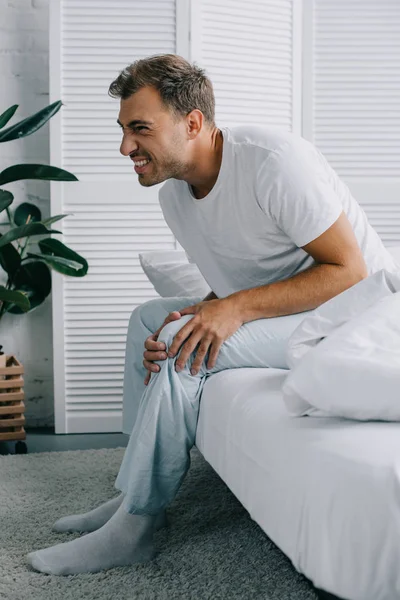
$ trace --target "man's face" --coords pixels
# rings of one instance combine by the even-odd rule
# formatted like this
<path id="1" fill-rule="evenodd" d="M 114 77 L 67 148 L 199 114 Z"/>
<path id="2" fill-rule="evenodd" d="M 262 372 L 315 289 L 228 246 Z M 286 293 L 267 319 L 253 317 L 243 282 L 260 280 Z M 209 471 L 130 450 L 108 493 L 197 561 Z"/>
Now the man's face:
<path id="1" fill-rule="evenodd" d="M 187 141 L 185 135 L 185 119 L 183 118 L 176 122 L 171 114 L 163 104 L 157 90 L 152 87 L 144 87 L 127 99 L 121 101 L 118 121 L 122 128 L 123 136 L 120 151 L 124 156 L 128 156 L 135 161 L 146 159 L 151 159 L 144 167 L 132 165 L 139 176 L 139 183 L 144 186 L 149 187 L 171 178 L 181 179 L 188 168 L 185 158 L 187 151 Z"/>

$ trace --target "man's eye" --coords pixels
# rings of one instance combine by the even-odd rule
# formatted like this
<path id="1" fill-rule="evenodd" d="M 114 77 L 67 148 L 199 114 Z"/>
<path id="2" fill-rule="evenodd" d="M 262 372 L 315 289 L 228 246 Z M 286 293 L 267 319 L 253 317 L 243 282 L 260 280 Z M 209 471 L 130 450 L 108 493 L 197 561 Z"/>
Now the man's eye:
<path id="1" fill-rule="evenodd" d="M 147 129 L 147 127 L 143 126 L 139 126 L 135 128 L 137 131 L 144 129 Z"/>

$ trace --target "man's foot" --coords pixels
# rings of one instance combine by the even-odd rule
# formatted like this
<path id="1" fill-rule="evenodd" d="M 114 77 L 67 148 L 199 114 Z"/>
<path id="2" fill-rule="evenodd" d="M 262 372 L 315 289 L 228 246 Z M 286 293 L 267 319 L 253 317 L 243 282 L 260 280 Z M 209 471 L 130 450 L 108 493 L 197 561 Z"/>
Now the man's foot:
<path id="1" fill-rule="evenodd" d="M 121 504 L 124 498 L 124 494 L 121 493 L 120 495 L 102 504 L 98 507 L 86 513 L 67 516 L 56 521 L 52 528 L 53 530 L 59 532 L 91 532 L 96 530 L 103 526 L 115 513 Z"/>
<path id="2" fill-rule="evenodd" d="M 86 513 L 62 517 L 54 523 L 52 530 L 58 532 L 92 532 L 103 526 L 115 513 L 122 503 L 125 494 L 121 493 L 120 495 L 104 503 L 98 507 Z M 167 520 L 166 511 L 162 510 L 157 517 L 155 524 L 155 531 L 164 527 L 168 525 Z"/>
<path id="3" fill-rule="evenodd" d="M 90 572 L 96 572 L 115 567 L 147 562 L 153 559 L 155 555 L 153 536 L 155 521 L 157 517 L 149 515 L 139 515 L 127 513 L 121 505 L 107 523 L 95 531 L 72 541 L 29 553 L 26 558 L 28 562 L 35 570 L 54 575 L 69 575 Z"/>

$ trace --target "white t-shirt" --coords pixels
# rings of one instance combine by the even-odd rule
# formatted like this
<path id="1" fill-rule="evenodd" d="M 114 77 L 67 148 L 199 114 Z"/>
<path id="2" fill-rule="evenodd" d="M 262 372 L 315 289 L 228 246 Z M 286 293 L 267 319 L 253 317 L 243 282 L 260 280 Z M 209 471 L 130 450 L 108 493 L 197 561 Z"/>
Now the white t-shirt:
<path id="1" fill-rule="evenodd" d="M 322 234 L 345 212 L 351 224 L 367 265 L 370 275 L 383 268 L 393 272 L 399 268 L 376 232 L 369 223 L 363 210 L 317 148 L 303 138 L 284 131 L 254 126 L 239 126 L 230 128 L 222 127 L 223 146 L 221 167 L 214 187 L 204 198 L 196 199 L 189 184 L 183 180 L 169 179 L 159 191 L 159 201 L 166 222 L 192 262 L 196 263 L 201 273 L 218 298 L 223 298 L 237 291 L 287 279 L 315 264 L 314 259 L 301 248 Z"/>

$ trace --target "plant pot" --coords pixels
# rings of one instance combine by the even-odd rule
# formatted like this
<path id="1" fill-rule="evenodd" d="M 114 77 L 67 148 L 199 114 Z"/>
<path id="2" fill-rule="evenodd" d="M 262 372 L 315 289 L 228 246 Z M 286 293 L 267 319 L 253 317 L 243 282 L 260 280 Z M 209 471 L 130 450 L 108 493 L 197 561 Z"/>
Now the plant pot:
<path id="1" fill-rule="evenodd" d="M 24 371 L 22 364 L 17 359 L 14 355 L 0 355 L 0 441 L 26 440 L 26 433 L 24 428 L 25 420 L 24 412 L 25 410 L 23 385 L 24 381 L 22 375 Z"/>

